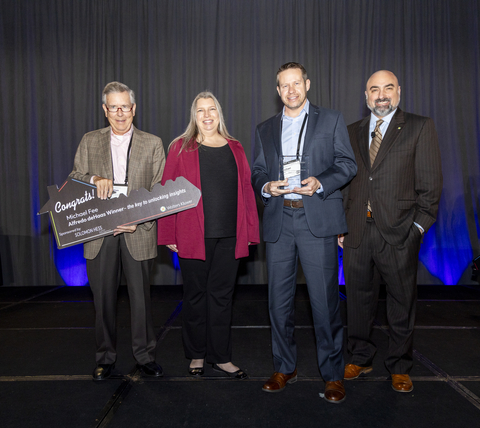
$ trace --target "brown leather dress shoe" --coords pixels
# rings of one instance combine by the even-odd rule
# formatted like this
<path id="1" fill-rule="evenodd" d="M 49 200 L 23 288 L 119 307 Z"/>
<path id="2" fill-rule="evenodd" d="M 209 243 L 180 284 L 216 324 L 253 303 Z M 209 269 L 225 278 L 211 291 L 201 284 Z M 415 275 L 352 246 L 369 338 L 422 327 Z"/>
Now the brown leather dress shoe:
<path id="1" fill-rule="evenodd" d="M 363 367 L 352 364 L 348 364 L 345 366 L 344 379 L 347 380 L 352 380 L 357 378 L 363 373 L 368 373 L 372 371 L 374 369 L 370 366 L 371 367 Z"/>
<path id="2" fill-rule="evenodd" d="M 413 389 L 413 384 L 409 375 L 407 374 L 393 374 L 391 375 L 392 381 L 392 388 L 397 392 L 410 393 Z"/>
<path id="3" fill-rule="evenodd" d="M 283 391 L 287 384 L 295 383 L 297 380 L 297 371 L 296 369 L 292 374 L 288 375 L 277 372 L 275 372 L 263 386 L 262 390 L 266 392 L 279 392 Z"/>
<path id="4" fill-rule="evenodd" d="M 327 381 L 325 389 L 324 398 L 328 402 L 336 404 L 343 402 L 346 398 L 346 394 L 343 382 L 343 380 L 339 380 L 337 381 Z"/>

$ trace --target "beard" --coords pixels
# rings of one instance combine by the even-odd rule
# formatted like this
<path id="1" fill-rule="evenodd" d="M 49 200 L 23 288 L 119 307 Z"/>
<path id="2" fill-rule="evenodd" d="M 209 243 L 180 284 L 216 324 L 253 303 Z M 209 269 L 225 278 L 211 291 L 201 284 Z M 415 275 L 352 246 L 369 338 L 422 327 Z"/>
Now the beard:
<path id="1" fill-rule="evenodd" d="M 386 116 L 395 110 L 399 104 L 400 100 L 400 98 L 399 97 L 398 102 L 396 105 L 392 105 L 391 98 L 381 98 L 383 99 L 379 99 L 375 100 L 374 105 L 373 107 L 368 104 L 368 98 L 366 101 L 367 106 L 376 116 L 380 117 L 384 117 Z M 388 100 L 389 104 L 385 106 L 377 106 L 376 102 L 385 102 Z"/>

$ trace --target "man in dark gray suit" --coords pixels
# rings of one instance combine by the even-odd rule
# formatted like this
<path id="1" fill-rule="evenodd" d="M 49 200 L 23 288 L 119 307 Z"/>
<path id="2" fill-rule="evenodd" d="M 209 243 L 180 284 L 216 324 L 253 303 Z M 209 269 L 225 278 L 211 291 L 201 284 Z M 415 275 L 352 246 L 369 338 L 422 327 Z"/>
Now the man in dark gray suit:
<path id="1" fill-rule="evenodd" d="M 358 174 L 344 191 L 344 199 L 349 233 L 344 237 L 339 237 L 339 244 L 344 246 L 343 260 L 347 294 L 348 336 L 348 350 L 351 355 L 351 361 L 345 368 L 344 379 L 356 379 L 360 374 L 370 372 L 376 348 L 371 339 L 372 324 L 376 313 L 378 297 L 378 281 L 373 280 L 375 266 L 387 285 L 387 317 L 389 325 L 389 347 L 385 364 L 392 377 L 392 388 L 398 392 L 410 392 L 414 389 L 409 374 L 413 365 L 413 334 L 416 304 L 416 284 L 418 257 L 422 236 L 435 223 L 442 186 L 441 162 L 436 131 L 432 119 L 404 112 L 399 107 L 401 89 L 395 74 L 382 70 L 373 74 L 367 82 L 365 96 L 371 115 L 349 126 L 348 131 L 358 166 Z"/>
<path id="2" fill-rule="evenodd" d="M 145 375 L 158 377 L 163 375 L 163 370 L 155 361 L 156 338 L 154 333 L 150 299 L 150 271 L 157 252 L 156 220 L 135 226 L 117 226 L 113 235 L 84 243 L 84 255 L 87 260 L 87 272 L 94 299 L 96 318 L 97 366 L 93 374 L 94 381 L 104 380 L 111 375 L 116 359 L 116 316 L 117 292 L 123 271 L 127 284 L 131 310 L 132 349 L 139 368 Z M 128 194 L 133 190 L 144 188 L 151 191 L 154 185 L 161 181 L 165 162 L 164 148 L 160 138 L 137 129 L 132 123 L 136 108 L 134 92 L 124 84 L 112 81 L 104 88 L 102 96 L 105 115 L 110 123 L 109 127 L 87 133 L 82 139 L 76 153 L 73 170 L 69 177 L 96 185 L 98 198 L 104 199 L 112 197 L 114 192 Z"/>
<path id="3" fill-rule="evenodd" d="M 277 90 L 284 104 L 283 111 L 258 126 L 256 131 L 255 154 L 252 176 L 253 185 L 265 205 L 263 217 L 263 237 L 266 242 L 269 295 L 269 308 L 272 330 L 272 345 L 275 372 L 262 388 L 267 392 L 278 392 L 297 380 L 297 355 L 294 337 L 294 301 L 298 258 L 300 258 L 307 283 L 314 321 L 319 369 L 326 385 L 324 398 L 329 402 L 338 403 L 345 399 L 345 390 L 343 384 L 343 357 L 342 352 L 343 330 L 339 310 L 337 243 L 336 234 L 346 232 L 346 224 L 340 188 L 353 178 L 356 172 L 355 160 L 348 138 L 347 130 L 341 113 L 310 104 L 307 98 L 310 82 L 304 67 L 297 63 L 287 63 L 277 71 Z M 279 180 L 281 170 L 302 170 L 301 174 L 287 179 Z M 284 165 L 285 156 L 292 155 L 293 164 Z"/>

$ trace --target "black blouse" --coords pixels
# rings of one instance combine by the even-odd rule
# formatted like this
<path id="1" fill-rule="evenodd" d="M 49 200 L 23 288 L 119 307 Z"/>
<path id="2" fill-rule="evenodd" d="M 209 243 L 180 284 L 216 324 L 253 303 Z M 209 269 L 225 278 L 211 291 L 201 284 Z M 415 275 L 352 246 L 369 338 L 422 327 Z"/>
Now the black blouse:
<path id="1" fill-rule="evenodd" d="M 213 147 L 200 145 L 199 149 L 199 156 L 201 187 L 203 203 L 204 216 L 205 238 L 217 238 L 232 237 L 236 236 L 237 212 L 238 174 L 236 162 L 232 152 L 228 144 L 220 147 Z"/>

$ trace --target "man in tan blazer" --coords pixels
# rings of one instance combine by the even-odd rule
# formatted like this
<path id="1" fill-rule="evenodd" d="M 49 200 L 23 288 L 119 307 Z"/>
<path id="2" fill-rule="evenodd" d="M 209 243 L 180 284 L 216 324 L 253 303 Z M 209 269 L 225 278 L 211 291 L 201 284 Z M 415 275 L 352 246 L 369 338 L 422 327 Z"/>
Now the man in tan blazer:
<path id="1" fill-rule="evenodd" d="M 389 326 L 389 349 L 384 363 L 391 376 L 393 389 L 398 392 L 410 392 L 414 389 L 409 373 L 413 365 L 413 334 L 415 318 L 418 256 L 422 237 L 435 222 L 442 188 L 442 176 L 440 154 L 436 130 L 432 119 L 405 112 L 398 108 L 401 88 L 395 75 L 388 71 L 382 70 L 373 74 L 368 80 L 365 93 L 367 105 L 372 112 L 369 116 L 349 126 L 348 131 L 358 167 L 357 174 L 343 193 L 348 230 L 346 237 L 339 237 L 339 243 L 344 245 L 344 267 L 347 296 L 348 340 L 348 349 L 351 359 L 345 370 L 344 379 L 356 379 L 360 374 L 370 372 L 376 348 L 371 338 L 372 327 L 378 300 L 378 284 L 373 279 L 375 267 L 379 272 L 387 286 L 387 318 Z"/>
<path id="2" fill-rule="evenodd" d="M 97 381 L 103 380 L 111 375 L 116 359 L 116 316 L 117 294 L 122 271 L 126 277 L 131 310 L 132 347 L 134 356 L 142 373 L 151 376 L 163 376 L 163 370 L 155 361 L 156 340 L 151 312 L 150 291 L 150 271 L 157 253 L 157 241 L 156 222 L 152 221 L 134 226 L 118 226 L 110 236 L 84 243 L 84 256 L 87 260 L 87 272 L 94 299 L 96 314 L 96 338 L 97 346 L 96 359 L 97 365 L 92 378 Z M 104 112 L 111 126 L 84 134 L 77 150 L 72 171 L 70 177 L 96 185 L 98 198 L 103 199 L 110 198 L 114 192 L 122 192 L 128 194 L 133 190 L 144 188 L 151 191 L 154 185 L 161 181 L 165 160 L 164 148 L 161 139 L 153 135 L 138 130 L 132 123 L 136 108 L 134 92 L 125 85 L 118 82 L 111 82 L 104 88 L 102 96 Z"/>

